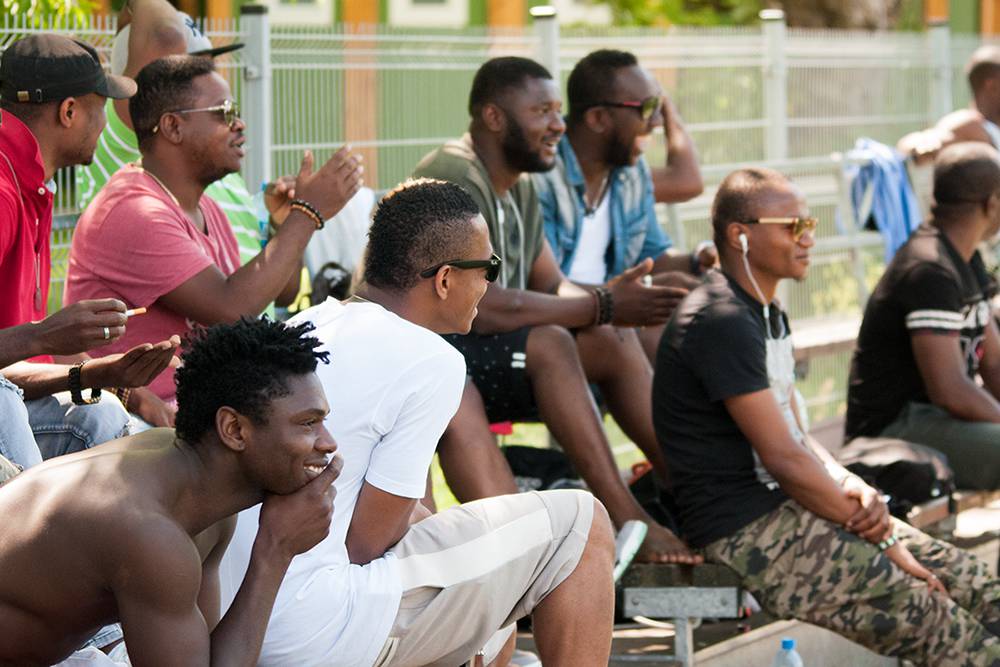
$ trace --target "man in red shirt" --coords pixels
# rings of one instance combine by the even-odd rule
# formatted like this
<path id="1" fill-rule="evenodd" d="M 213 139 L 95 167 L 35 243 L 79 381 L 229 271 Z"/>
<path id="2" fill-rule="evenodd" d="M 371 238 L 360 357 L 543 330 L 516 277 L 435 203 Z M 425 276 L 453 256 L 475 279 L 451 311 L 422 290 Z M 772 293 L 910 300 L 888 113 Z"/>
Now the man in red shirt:
<path id="1" fill-rule="evenodd" d="M 135 83 L 129 78 L 106 76 L 94 48 L 65 36 L 31 35 L 7 47 L 0 61 L 0 330 L 45 319 L 49 288 L 50 246 L 55 172 L 60 168 L 91 162 L 98 136 L 106 123 L 104 107 L 107 98 L 127 98 L 135 93 Z M 98 403 L 101 387 L 144 385 L 166 367 L 179 341 L 174 340 L 139 346 L 106 364 L 64 366 L 52 364 L 49 356 L 34 357 L 37 363 L 11 362 L 26 355 L 5 354 L 0 373 L 0 453 L 26 468 L 45 458 L 83 449 L 124 435 L 129 417 L 113 395 Z M 61 321 L 78 323 L 78 345 L 109 342 L 123 335 L 127 318 L 122 301 L 91 302 L 66 314 Z M 25 348 L 31 354 L 69 354 L 87 351 L 77 346 L 36 340 Z M 91 641 L 101 647 L 121 636 L 118 628 L 108 628 Z M 23 416 L 25 411 L 32 438 L 27 437 Z M 82 389 L 92 389 L 86 399 Z"/>
<path id="2" fill-rule="evenodd" d="M 135 84 L 130 78 L 105 76 L 95 51 L 86 44 L 57 35 L 32 35 L 9 46 L 0 62 L 0 330 L 44 319 L 48 297 L 50 262 L 49 246 L 53 207 L 54 174 L 60 168 L 89 162 L 105 120 L 103 104 L 108 97 L 125 98 L 135 93 Z M 39 363 L 18 363 L 0 368 L 7 381 L 0 382 L 4 394 L 24 390 L 29 421 L 43 458 L 81 449 L 122 435 L 128 418 L 116 400 L 87 404 L 80 391 L 87 387 L 99 393 L 101 386 L 127 386 L 129 377 L 124 364 L 86 368 L 52 365 L 50 356 L 35 357 Z M 118 303 L 95 315 L 91 327 L 103 343 L 124 334 L 124 304 Z M 162 371 L 175 345 L 170 344 L 136 354 Z M 26 466 L 39 462 L 30 458 L 16 462 Z M 8 440 L 0 431 L 0 442 Z"/>

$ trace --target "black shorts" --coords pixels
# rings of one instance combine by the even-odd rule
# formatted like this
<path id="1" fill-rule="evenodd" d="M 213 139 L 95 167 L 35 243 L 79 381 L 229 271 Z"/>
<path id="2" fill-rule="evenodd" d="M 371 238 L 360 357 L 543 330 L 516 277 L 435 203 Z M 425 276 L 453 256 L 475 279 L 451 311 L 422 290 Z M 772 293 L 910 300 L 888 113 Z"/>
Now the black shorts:
<path id="1" fill-rule="evenodd" d="M 471 334 L 466 335 L 450 334 L 442 336 L 464 356 L 467 366 L 467 372 L 482 396 L 488 418 L 491 423 L 508 421 L 517 422 L 540 421 L 532 385 L 526 371 L 526 346 L 531 327 L 524 327 L 511 332 L 485 335 Z"/>

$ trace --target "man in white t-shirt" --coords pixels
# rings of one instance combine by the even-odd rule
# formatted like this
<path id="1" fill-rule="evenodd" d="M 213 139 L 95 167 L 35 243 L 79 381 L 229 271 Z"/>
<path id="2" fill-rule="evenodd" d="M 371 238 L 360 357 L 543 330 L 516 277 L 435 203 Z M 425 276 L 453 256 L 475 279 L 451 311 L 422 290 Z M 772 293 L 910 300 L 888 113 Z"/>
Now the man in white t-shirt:
<path id="1" fill-rule="evenodd" d="M 380 201 L 369 235 L 365 284 L 348 303 L 328 300 L 291 320 L 312 322 L 332 362 L 319 375 L 332 409 L 327 424 L 344 455 L 345 467 L 337 482 L 338 499 L 328 539 L 293 561 L 274 605 L 260 660 L 261 665 L 460 665 L 482 655 L 484 664 L 507 664 L 515 620 L 531 613 L 540 658 L 550 664 L 607 665 L 613 609 L 612 575 L 613 539 L 606 511 L 590 494 L 578 491 L 557 491 L 488 498 L 432 515 L 419 501 L 425 494 L 428 472 L 437 441 L 457 409 L 465 380 L 464 358 L 437 333 L 468 332 L 488 283 L 498 276 L 501 262 L 493 253 L 487 227 L 472 198 L 456 184 L 420 179 L 403 185 Z M 258 518 L 257 508 L 241 513 L 234 538 L 221 568 L 223 606 L 230 602 L 247 567 Z"/>

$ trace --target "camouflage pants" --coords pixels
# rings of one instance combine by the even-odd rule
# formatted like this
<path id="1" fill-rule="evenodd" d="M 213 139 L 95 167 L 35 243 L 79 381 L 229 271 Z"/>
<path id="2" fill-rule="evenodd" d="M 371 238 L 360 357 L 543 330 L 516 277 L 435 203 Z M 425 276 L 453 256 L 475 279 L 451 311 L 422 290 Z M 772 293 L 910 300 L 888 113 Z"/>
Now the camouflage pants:
<path id="1" fill-rule="evenodd" d="M 770 614 L 784 618 L 794 618 L 827 628 L 881 654 L 908 659 L 918 665 L 983 667 L 1000 665 L 1000 580 L 989 577 L 987 566 L 968 553 L 926 535 L 904 523 L 894 520 L 896 535 L 921 564 L 933 572 L 947 588 L 951 597 L 929 592 L 925 583 L 901 570 L 875 546 L 831 522 L 821 518 L 791 500 L 732 535 L 706 546 L 707 560 L 728 565 L 743 577 L 744 585 Z"/>

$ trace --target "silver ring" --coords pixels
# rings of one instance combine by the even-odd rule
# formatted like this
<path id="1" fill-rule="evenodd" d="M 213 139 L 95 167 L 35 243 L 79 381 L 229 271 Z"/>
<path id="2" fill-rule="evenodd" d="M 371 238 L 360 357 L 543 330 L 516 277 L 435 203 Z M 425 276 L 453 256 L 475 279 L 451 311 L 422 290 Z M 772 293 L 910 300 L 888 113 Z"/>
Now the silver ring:
<path id="1" fill-rule="evenodd" d="M 103 326 L 104 339 L 109 341 L 110 337 L 110 331 L 109 327 L 105 326 L 104 328 Z"/>

